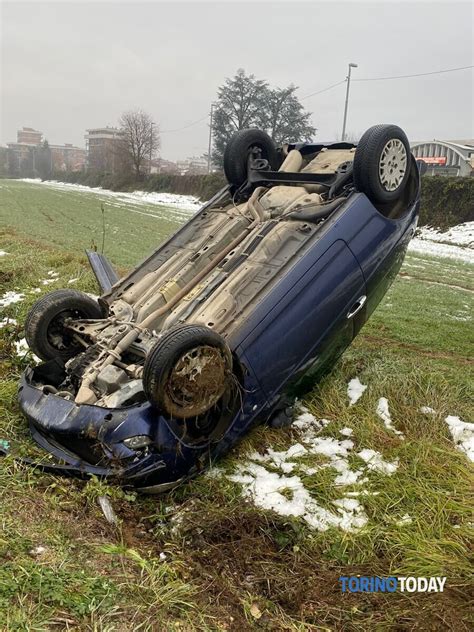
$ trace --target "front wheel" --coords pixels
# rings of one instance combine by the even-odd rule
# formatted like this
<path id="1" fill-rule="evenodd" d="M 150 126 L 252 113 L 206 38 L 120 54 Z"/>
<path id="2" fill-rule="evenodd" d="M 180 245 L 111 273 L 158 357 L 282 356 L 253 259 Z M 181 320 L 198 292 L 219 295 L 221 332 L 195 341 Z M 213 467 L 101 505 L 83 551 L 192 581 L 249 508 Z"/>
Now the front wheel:
<path id="1" fill-rule="evenodd" d="M 145 361 L 143 376 L 144 391 L 150 403 L 165 414 L 177 419 L 187 419 L 204 414 L 216 405 L 231 385 L 232 375 L 232 355 L 227 345 L 220 335 L 206 327 L 198 325 L 182 325 L 164 333 L 148 355 Z"/>
<path id="2" fill-rule="evenodd" d="M 375 204 L 389 203 L 397 200 L 402 195 L 409 177 L 410 165 L 410 149 L 409 142 L 403 130 L 395 125 L 377 125 L 370 128 L 364 133 L 356 149 L 353 170 L 354 183 L 357 190 L 366 194 L 369 199 Z"/>
<path id="3" fill-rule="evenodd" d="M 77 290 L 67 289 L 62 289 L 51 292 L 39 299 L 33 306 L 29 312 L 25 324 L 25 336 L 29 346 L 37 356 L 46 361 L 58 357 L 65 361 L 79 353 L 84 348 L 74 340 L 73 333 L 65 327 L 65 320 L 69 318 L 76 319 L 99 319 L 103 318 L 102 310 L 97 302 L 86 294 Z"/>

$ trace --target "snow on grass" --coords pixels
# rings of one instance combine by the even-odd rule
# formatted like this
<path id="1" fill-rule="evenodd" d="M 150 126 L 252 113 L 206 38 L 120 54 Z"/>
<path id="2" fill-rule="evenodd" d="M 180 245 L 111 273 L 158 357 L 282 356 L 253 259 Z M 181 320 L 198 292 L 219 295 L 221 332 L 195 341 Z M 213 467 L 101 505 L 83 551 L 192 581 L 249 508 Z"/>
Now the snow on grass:
<path id="1" fill-rule="evenodd" d="M 431 415 L 436 414 L 436 411 L 432 408 L 428 406 L 423 406 L 420 408 L 420 412 L 424 414 Z"/>
<path id="2" fill-rule="evenodd" d="M 251 500 L 258 506 L 264 509 L 272 510 L 281 515 L 299 517 L 303 518 L 311 528 L 324 531 L 333 526 L 348 531 L 353 531 L 362 527 L 366 524 L 368 519 L 361 504 L 357 499 L 349 498 L 343 498 L 333 501 L 335 511 L 331 511 L 319 505 L 311 496 L 309 492 L 304 486 L 300 477 L 296 476 L 290 477 L 269 471 L 261 465 L 249 461 L 240 466 L 237 473 L 228 478 L 234 482 L 239 483 L 243 486 L 243 495 Z"/>
<path id="3" fill-rule="evenodd" d="M 7 326 L 15 326 L 17 325 L 17 321 L 13 318 L 6 317 L 0 320 L 0 329 Z"/>
<path id="4" fill-rule="evenodd" d="M 348 384 L 347 390 L 347 394 L 349 398 L 350 402 L 350 406 L 354 405 L 360 398 L 368 387 L 360 382 L 359 378 L 356 377 L 350 380 Z"/>
<path id="5" fill-rule="evenodd" d="M 415 236 L 410 242 L 408 246 L 408 251 L 424 254 L 436 257 L 449 258 L 470 263 L 474 263 L 474 250 L 458 246 L 425 240 Z"/>
<path id="6" fill-rule="evenodd" d="M 411 517 L 407 514 L 405 514 L 398 520 L 397 520 L 395 524 L 398 526 L 403 526 L 411 524 L 413 521 Z"/>
<path id="7" fill-rule="evenodd" d="M 0 308 L 4 308 L 16 303 L 20 302 L 25 298 L 25 294 L 12 291 L 6 291 L 0 298 Z"/>
<path id="8" fill-rule="evenodd" d="M 403 433 L 395 428 L 392 422 L 391 416 L 389 410 L 388 401 L 385 397 L 381 397 L 378 401 L 376 412 L 378 416 L 382 419 L 386 428 L 391 431 L 403 438 L 404 437 Z"/>
<path id="9" fill-rule="evenodd" d="M 9 253 L 3 250 L 0 250 L 0 257 L 7 256 Z"/>
<path id="10" fill-rule="evenodd" d="M 356 454 L 364 461 L 365 461 L 369 470 L 378 472 L 383 474 L 390 475 L 396 471 L 398 467 L 398 460 L 393 462 L 385 461 L 380 453 L 371 449 L 364 449 Z"/>
<path id="11" fill-rule="evenodd" d="M 173 208 L 179 211 L 190 212 L 197 212 L 203 204 L 194 196 L 169 193 L 136 191 L 134 192 L 118 192 L 105 189 L 98 187 L 90 187 L 83 185 L 53 181 L 42 181 L 38 179 L 32 179 L 24 178 L 22 181 L 38 185 L 44 185 L 57 190 L 66 190 L 87 193 L 92 193 L 113 199 L 119 202 L 124 202 L 123 207 L 126 208 L 126 203 L 142 205 L 150 205 L 165 206 Z M 153 216 L 150 212 L 145 214 Z"/>
<path id="12" fill-rule="evenodd" d="M 470 461 L 474 461 L 474 423 L 463 422 L 458 416 L 448 415 L 445 420 L 449 428 L 454 442 L 458 450 L 464 453 Z"/>
<path id="13" fill-rule="evenodd" d="M 380 453 L 373 450 L 363 450 L 357 454 L 366 464 L 357 469 L 351 467 L 349 459 L 354 447 L 353 441 L 346 438 L 340 440 L 336 438 L 319 434 L 327 428 L 331 422 L 326 419 L 316 419 L 305 407 L 300 407 L 300 413 L 294 422 L 292 427 L 298 432 L 300 440 L 286 450 L 276 451 L 269 447 L 264 454 L 253 452 L 226 478 L 241 485 L 243 496 L 262 509 L 272 510 L 281 515 L 300 517 L 313 529 L 324 531 L 331 527 L 336 527 L 348 531 L 354 531 L 366 525 L 368 520 L 363 506 L 356 496 L 363 495 L 368 490 L 348 491 L 332 502 L 333 508 L 321 507 L 305 486 L 303 476 L 314 476 L 323 469 L 330 468 L 335 471 L 334 486 L 341 487 L 359 485 L 368 482 L 367 470 L 391 476 L 396 470 L 399 462 L 385 461 Z M 317 455 L 325 461 L 314 468 L 298 461 L 298 458 Z M 351 436 L 353 429 L 345 427 L 340 432 L 344 437 Z"/>
<path id="14" fill-rule="evenodd" d="M 15 347 L 17 356 L 21 358 L 25 357 L 26 355 L 31 354 L 31 358 L 37 363 L 41 361 L 30 349 L 27 342 L 25 338 L 21 338 L 20 340 L 14 342 Z"/>
<path id="15" fill-rule="evenodd" d="M 455 226 L 444 232 L 431 227 L 424 227 L 419 230 L 416 237 L 412 239 L 408 246 L 408 250 L 414 252 L 439 257 L 454 259 L 470 263 L 474 263 L 474 222 L 468 222 Z M 415 264 L 405 263 L 405 266 L 415 267 Z"/>
<path id="16" fill-rule="evenodd" d="M 474 221 L 470 221 L 450 228 L 446 231 L 443 232 L 438 229 L 428 226 L 421 228 L 419 232 L 419 238 L 430 241 L 469 247 L 474 249 Z"/>

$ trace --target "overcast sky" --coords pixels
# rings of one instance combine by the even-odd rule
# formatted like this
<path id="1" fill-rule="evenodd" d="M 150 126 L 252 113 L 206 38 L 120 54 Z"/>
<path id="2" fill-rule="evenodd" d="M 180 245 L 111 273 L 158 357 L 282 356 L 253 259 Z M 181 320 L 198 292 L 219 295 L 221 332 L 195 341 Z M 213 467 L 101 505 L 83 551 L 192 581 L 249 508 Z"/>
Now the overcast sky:
<path id="1" fill-rule="evenodd" d="M 184 2 L 1 2 L 1 143 L 16 140 L 16 130 L 23 125 L 41 130 L 52 144 L 70 142 L 84 147 L 84 129 L 115 124 L 123 110 L 139 107 L 151 113 L 163 131 L 161 156 L 172 160 L 202 153 L 207 150 L 208 120 L 179 132 L 163 133 L 204 118 L 220 84 L 240 67 L 275 86 L 298 85 L 300 98 L 345 78 L 349 61 L 360 66 L 352 72 L 355 79 L 426 72 L 473 64 L 473 6 L 471 2 L 301 2 L 289 1 L 276 3 Z M 392 81 L 352 82 L 347 130 L 360 134 L 373 123 L 388 122 L 402 125 L 411 140 L 473 138 L 473 70 Z M 341 133 L 345 84 L 302 102 L 312 114 L 318 138 L 329 141 Z"/>

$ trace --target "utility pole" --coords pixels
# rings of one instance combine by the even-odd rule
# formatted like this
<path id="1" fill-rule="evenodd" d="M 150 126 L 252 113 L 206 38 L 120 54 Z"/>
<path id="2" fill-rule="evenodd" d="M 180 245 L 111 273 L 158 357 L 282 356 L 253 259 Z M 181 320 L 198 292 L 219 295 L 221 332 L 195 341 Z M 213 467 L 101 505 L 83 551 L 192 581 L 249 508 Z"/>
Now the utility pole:
<path id="1" fill-rule="evenodd" d="M 151 123 L 150 138 L 150 142 L 149 161 L 149 175 L 151 175 L 152 163 L 152 159 L 153 139 L 153 120 Z"/>
<path id="2" fill-rule="evenodd" d="M 214 103 L 211 103 L 210 116 L 209 134 L 208 151 L 208 168 L 207 170 L 209 175 L 211 172 L 211 164 L 212 142 L 213 121 L 213 117 Z"/>
<path id="3" fill-rule="evenodd" d="M 348 75 L 346 78 L 347 83 L 346 90 L 346 94 L 344 112 L 343 126 L 342 130 L 341 141 L 343 142 L 345 141 L 346 129 L 347 114 L 348 108 L 349 93 L 351 76 L 351 69 L 359 66 L 354 63 L 349 63 L 348 70 Z"/>

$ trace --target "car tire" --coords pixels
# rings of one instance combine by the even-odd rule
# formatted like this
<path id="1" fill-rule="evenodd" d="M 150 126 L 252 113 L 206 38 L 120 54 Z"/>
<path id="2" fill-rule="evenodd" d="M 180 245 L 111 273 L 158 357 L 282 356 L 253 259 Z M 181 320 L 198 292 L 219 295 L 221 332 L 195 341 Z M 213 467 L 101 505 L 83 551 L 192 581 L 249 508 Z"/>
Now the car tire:
<path id="1" fill-rule="evenodd" d="M 353 172 L 354 183 L 357 190 L 365 194 L 375 204 L 384 204 L 397 200 L 403 192 L 409 177 L 411 160 L 409 142 L 403 130 L 395 125 L 377 125 L 370 128 L 365 132 L 357 146 L 354 159 Z"/>
<path id="2" fill-rule="evenodd" d="M 207 327 L 187 324 L 179 326 L 164 333 L 146 357 L 143 374 L 143 384 L 145 393 L 149 402 L 164 414 L 177 419 L 187 419 L 201 415 L 210 410 L 221 398 L 230 384 L 232 376 L 232 355 L 227 345 L 221 336 Z"/>
<path id="3" fill-rule="evenodd" d="M 85 293 L 71 289 L 61 289 L 50 293 L 39 299 L 29 311 L 25 324 L 25 336 L 29 346 L 37 356 L 46 361 L 59 357 L 64 361 L 78 354 L 84 348 L 79 344 L 75 343 L 73 337 L 64 330 L 62 323 L 67 317 L 90 319 L 98 319 L 103 318 L 103 313 L 98 303 Z"/>
<path id="4" fill-rule="evenodd" d="M 229 184 L 239 187 L 247 180 L 249 159 L 252 152 L 253 148 L 259 150 L 260 158 L 267 160 L 273 170 L 278 169 L 278 155 L 276 147 L 270 136 L 263 131 L 256 128 L 248 128 L 236 132 L 232 137 L 226 147 L 224 154 L 224 172 Z"/>

